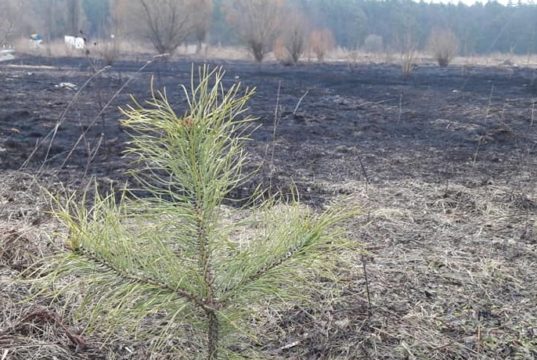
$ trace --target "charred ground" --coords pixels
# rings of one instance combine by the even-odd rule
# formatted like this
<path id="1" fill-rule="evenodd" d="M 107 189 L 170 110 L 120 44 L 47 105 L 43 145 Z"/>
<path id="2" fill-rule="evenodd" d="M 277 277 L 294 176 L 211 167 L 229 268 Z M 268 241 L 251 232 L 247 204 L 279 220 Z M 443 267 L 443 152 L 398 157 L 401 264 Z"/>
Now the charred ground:
<path id="1" fill-rule="evenodd" d="M 364 214 L 350 226 L 354 237 L 365 244 L 371 308 L 369 313 L 362 263 L 357 263 L 356 272 L 349 280 L 346 295 L 323 312 L 307 316 L 304 309 L 290 315 L 295 321 L 275 323 L 274 341 L 266 349 L 276 358 L 516 358 L 537 357 L 536 272 L 537 248 L 536 219 L 537 125 L 535 69 L 505 67 L 454 67 L 446 69 L 421 65 L 409 79 L 401 79 L 399 67 L 387 65 L 306 64 L 294 67 L 233 62 L 223 64 L 229 84 L 239 81 L 258 90 L 250 108 L 259 125 L 249 146 L 252 169 L 261 169 L 252 182 L 286 190 L 295 182 L 305 202 L 320 207 L 342 193 L 359 198 Z M 76 352 L 72 342 L 56 321 L 40 313 L 25 323 L 20 322 L 36 308 L 15 304 L 26 290 L 11 280 L 40 256 L 55 251 L 50 240 L 58 226 L 47 216 L 47 207 L 36 183 L 54 189 L 61 182 L 77 189 L 92 177 L 113 184 L 129 179 L 123 174 L 130 164 L 121 154 L 129 135 L 120 129 L 118 107 L 132 103 L 131 94 L 141 101 L 148 97 L 151 78 L 156 89 L 164 88 L 180 114 L 186 106 L 179 85 L 189 83 L 192 61 L 153 62 L 140 71 L 144 61 L 119 62 L 99 75 L 86 59 L 25 58 L 0 64 L 0 285 L 7 290 L 0 295 L 3 311 L 0 321 L 0 346 L 19 359 L 34 353 L 56 358 L 91 358 L 102 357 L 145 358 L 143 344 L 118 340 L 116 348 L 98 349 L 99 339 L 87 339 L 90 350 Z M 250 191 L 247 187 L 233 192 L 238 199 Z M 71 89 L 60 83 L 74 83 L 80 91 Z M 33 345 L 29 353 L 21 344 Z"/>

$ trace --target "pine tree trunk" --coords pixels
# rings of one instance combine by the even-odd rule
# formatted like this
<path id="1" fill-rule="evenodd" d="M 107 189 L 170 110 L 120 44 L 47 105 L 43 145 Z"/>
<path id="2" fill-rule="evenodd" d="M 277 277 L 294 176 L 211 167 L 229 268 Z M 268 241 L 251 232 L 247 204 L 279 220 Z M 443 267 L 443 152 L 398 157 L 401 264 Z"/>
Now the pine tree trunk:
<path id="1" fill-rule="evenodd" d="M 208 320 L 208 360 L 218 360 L 218 349 L 219 329 L 219 325 L 217 316 L 214 311 L 207 312 Z"/>

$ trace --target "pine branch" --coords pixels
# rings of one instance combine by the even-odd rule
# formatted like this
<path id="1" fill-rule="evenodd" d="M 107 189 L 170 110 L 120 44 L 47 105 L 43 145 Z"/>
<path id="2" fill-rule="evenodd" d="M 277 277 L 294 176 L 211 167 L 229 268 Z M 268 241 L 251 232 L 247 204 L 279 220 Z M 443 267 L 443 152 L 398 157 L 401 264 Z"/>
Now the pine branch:
<path id="1" fill-rule="evenodd" d="M 243 279 L 234 285 L 223 290 L 223 292 L 229 294 L 234 292 L 242 287 L 248 286 L 249 284 L 254 282 L 267 275 L 273 270 L 283 265 L 287 262 L 294 259 L 298 254 L 302 253 L 305 248 L 312 242 L 314 238 L 318 237 L 320 235 L 309 234 L 311 235 L 306 236 L 305 240 L 299 243 L 292 247 L 286 252 L 281 256 L 277 258 L 272 260 L 269 264 L 266 264 L 253 273 Z"/>
<path id="2" fill-rule="evenodd" d="M 212 307 L 212 306 L 202 299 L 184 289 L 174 288 L 169 285 L 155 279 L 133 274 L 123 270 L 107 261 L 93 252 L 80 248 L 72 252 L 72 253 L 96 264 L 107 271 L 115 274 L 126 281 L 135 282 L 144 285 L 152 286 L 176 295 L 180 299 L 188 301 L 194 305 L 205 311 L 217 311 L 217 309 Z"/>

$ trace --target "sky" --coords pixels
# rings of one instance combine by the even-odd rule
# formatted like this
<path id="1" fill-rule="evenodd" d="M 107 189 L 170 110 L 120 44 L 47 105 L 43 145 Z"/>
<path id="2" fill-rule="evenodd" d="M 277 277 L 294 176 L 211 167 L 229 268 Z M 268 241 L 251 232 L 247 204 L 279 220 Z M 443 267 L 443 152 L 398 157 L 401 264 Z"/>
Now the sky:
<path id="1" fill-rule="evenodd" d="M 479 1 L 473 0 L 425 0 L 426 2 L 437 3 L 446 3 L 444 4 L 450 3 L 457 4 L 461 2 L 467 5 L 471 5 L 476 3 L 477 2 L 485 3 L 489 1 L 487 0 L 483 0 Z M 496 2 L 498 2 L 505 5 L 510 1 L 508 0 L 499 0 Z M 530 1 L 526 0 L 522 0 L 522 3 L 527 3 Z M 514 4 L 518 2 L 518 0 L 513 0 Z"/>

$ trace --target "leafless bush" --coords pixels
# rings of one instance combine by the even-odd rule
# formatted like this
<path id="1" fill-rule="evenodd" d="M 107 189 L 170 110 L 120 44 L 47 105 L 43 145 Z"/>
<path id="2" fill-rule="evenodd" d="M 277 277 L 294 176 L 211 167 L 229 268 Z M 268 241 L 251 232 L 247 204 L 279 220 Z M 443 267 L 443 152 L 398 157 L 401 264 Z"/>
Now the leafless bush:
<path id="1" fill-rule="evenodd" d="M 412 73 L 414 71 L 416 58 L 416 51 L 413 49 L 409 49 L 401 53 L 401 70 L 403 77 L 408 78 Z"/>
<path id="2" fill-rule="evenodd" d="M 306 48 L 306 27 L 307 22 L 305 18 L 302 14 L 298 13 L 296 9 L 290 9 L 290 15 L 286 16 L 283 28 L 283 34 L 275 41 L 274 50 L 275 57 L 281 62 L 288 65 L 295 64 L 299 61 Z"/>
<path id="3" fill-rule="evenodd" d="M 331 50 L 335 47 L 335 41 L 332 32 L 328 29 L 323 29 L 319 30 L 315 30 L 310 34 L 309 43 L 310 50 L 315 54 L 319 62 L 323 62 L 327 52 Z"/>
<path id="4" fill-rule="evenodd" d="M 27 0 L 0 0 L 0 46 L 13 44 L 13 41 L 17 38 L 26 30 L 25 28 L 29 22 L 31 8 Z"/>
<path id="5" fill-rule="evenodd" d="M 285 44 L 285 40 L 283 36 L 280 36 L 279 38 L 275 40 L 273 47 L 273 54 L 277 61 L 284 65 L 289 66 L 294 64 L 294 62 L 290 53 Z"/>
<path id="6" fill-rule="evenodd" d="M 409 32 L 396 37 L 396 46 L 400 53 L 400 60 L 401 70 L 403 77 L 408 78 L 414 70 L 417 54 L 417 45 L 413 35 Z"/>
<path id="7" fill-rule="evenodd" d="M 196 52 L 199 53 L 201 52 L 203 43 L 206 41 L 207 37 L 211 24 L 213 5 L 213 0 L 193 0 L 191 10 L 192 15 L 193 19 L 193 33 L 195 38 L 197 42 L 197 47 Z"/>
<path id="8" fill-rule="evenodd" d="M 97 55 L 97 57 L 101 59 L 107 65 L 111 65 L 119 58 L 120 54 L 120 47 L 119 42 L 116 38 L 112 38 L 109 40 L 103 40 L 98 42 L 95 47 L 94 51 Z"/>
<path id="9" fill-rule="evenodd" d="M 437 62 L 439 66 L 443 67 L 447 67 L 456 55 L 458 51 L 459 45 L 458 40 L 456 36 L 451 30 L 445 29 L 433 29 L 430 35 L 428 43 L 428 48 Z"/>
<path id="10" fill-rule="evenodd" d="M 384 49 L 384 45 L 382 36 L 374 34 L 370 34 L 365 38 L 363 47 L 365 51 L 372 53 L 381 53 Z"/>
<path id="11" fill-rule="evenodd" d="M 131 4 L 131 12 L 132 20 L 130 22 L 131 31 L 140 33 L 140 35 L 148 39 L 159 54 L 173 54 L 176 50 L 186 39 L 191 34 L 193 27 L 193 22 L 190 14 L 192 2 L 185 0 L 138 0 Z"/>
<path id="12" fill-rule="evenodd" d="M 284 0 L 232 0 L 224 9 L 226 13 L 228 21 L 253 55 L 257 62 L 262 62 L 265 56 L 271 49 L 275 40 L 280 33 L 284 4 Z"/>

